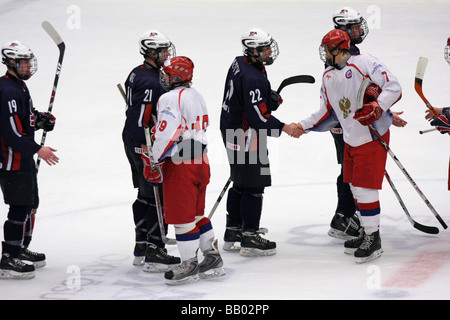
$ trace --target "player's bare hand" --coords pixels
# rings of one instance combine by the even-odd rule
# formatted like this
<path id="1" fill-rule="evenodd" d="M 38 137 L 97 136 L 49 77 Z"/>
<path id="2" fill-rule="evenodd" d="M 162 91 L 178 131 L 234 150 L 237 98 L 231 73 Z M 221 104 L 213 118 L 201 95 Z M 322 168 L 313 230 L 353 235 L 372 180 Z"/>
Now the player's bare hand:
<path id="1" fill-rule="evenodd" d="M 435 115 L 430 109 L 428 109 L 424 112 L 426 113 L 425 118 L 426 120 L 431 121 Z M 433 107 L 432 108 L 438 115 L 442 114 L 443 110 L 443 108 L 439 108 Z"/>
<path id="2" fill-rule="evenodd" d="M 393 120 L 392 124 L 397 127 L 402 127 L 406 126 L 407 122 L 399 116 L 404 112 L 402 111 L 400 112 L 392 112 L 393 116 Z"/>
<path id="3" fill-rule="evenodd" d="M 282 131 L 286 133 L 290 136 L 296 138 L 297 138 L 301 135 L 301 131 L 295 123 L 290 123 L 292 124 L 285 124 L 282 130 Z"/>
<path id="4" fill-rule="evenodd" d="M 37 153 L 39 157 L 45 161 L 48 165 L 55 165 L 59 162 L 59 158 L 56 156 L 54 152 L 58 151 L 57 150 L 51 147 L 43 146 Z"/>

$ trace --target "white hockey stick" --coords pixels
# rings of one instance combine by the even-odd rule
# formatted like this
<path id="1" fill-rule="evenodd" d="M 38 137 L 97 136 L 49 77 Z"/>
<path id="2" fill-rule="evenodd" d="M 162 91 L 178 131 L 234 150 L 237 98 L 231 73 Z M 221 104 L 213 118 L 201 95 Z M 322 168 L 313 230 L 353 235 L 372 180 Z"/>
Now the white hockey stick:
<path id="1" fill-rule="evenodd" d="M 447 226 L 440 216 L 420 189 L 401 163 L 397 157 L 390 148 L 387 143 L 383 140 L 381 136 L 371 123 L 369 127 L 372 133 L 376 136 L 378 140 L 383 146 L 406 177 L 407 179 L 418 193 L 422 199 L 432 212 L 441 224 L 445 230 Z M 372 83 L 369 78 L 365 78 L 361 85 L 358 92 L 357 99 L 357 108 L 360 109 L 363 107 L 363 100 L 365 92 L 368 86 Z M 414 227 L 418 226 L 413 224 Z M 405 213 L 410 214 L 405 211 Z"/>

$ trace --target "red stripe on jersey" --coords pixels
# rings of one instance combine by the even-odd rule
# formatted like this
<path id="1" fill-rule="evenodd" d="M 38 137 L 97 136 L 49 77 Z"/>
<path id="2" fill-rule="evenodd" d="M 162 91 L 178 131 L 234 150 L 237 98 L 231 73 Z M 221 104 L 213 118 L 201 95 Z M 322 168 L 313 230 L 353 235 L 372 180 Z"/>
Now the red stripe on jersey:
<path id="1" fill-rule="evenodd" d="M 270 116 L 270 114 L 268 114 L 268 110 L 266 105 L 264 101 L 262 104 L 261 102 L 258 106 L 261 111 L 263 117 L 265 118 L 269 118 Z"/>
<path id="2" fill-rule="evenodd" d="M 14 118 L 16 126 L 17 129 L 19 134 L 23 135 L 27 135 L 23 133 L 23 128 L 20 120 L 17 114 L 13 116 L 15 117 Z"/>
<path id="3" fill-rule="evenodd" d="M 19 170 L 22 168 L 20 167 L 21 161 L 21 153 L 14 151 L 13 152 L 13 159 L 12 170 L 15 171 Z"/>

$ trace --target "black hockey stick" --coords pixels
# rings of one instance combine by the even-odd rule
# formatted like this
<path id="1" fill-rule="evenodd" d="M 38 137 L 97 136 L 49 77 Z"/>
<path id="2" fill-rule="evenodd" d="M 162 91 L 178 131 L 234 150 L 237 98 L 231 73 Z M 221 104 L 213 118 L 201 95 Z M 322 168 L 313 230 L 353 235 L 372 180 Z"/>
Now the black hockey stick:
<path id="1" fill-rule="evenodd" d="M 436 227 L 432 226 L 426 226 L 419 223 L 413 219 L 409 213 L 409 212 L 394 184 L 387 172 L 386 170 L 384 174 L 384 175 L 392 189 L 399 202 L 412 226 L 417 229 L 425 233 L 432 234 L 438 234 L 440 230 Z"/>
<path id="2" fill-rule="evenodd" d="M 437 212 L 423 193 L 404 167 L 397 157 L 393 152 L 388 145 L 383 139 L 376 129 L 375 129 L 372 124 L 368 127 L 378 140 L 386 150 L 400 169 L 407 179 L 418 193 L 422 199 L 432 212 L 443 227 L 444 229 L 448 229 L 446 224 Z M 357 103 L 357 108 L 361 109 L 363 104 L 363 100 L 364 94 L 367 88 L 371 83 L 370 79 L 366 78 L 361 84 L 358 92 Z"/>
<path id="3" fill-rule="evenodd" d="M 157 210 L 158 224 L 160 229 L 161 237 L 163 243 L 171 245 L 176 244 L 176 239 L 169 238 L 164 234 L 166 233 L 164 225 L 164 220 L 160 195 L 159 190 L 157 186 L 153 186 L 154 193 L 155 197 L 155 205 Z M 144 128 L 145 134 L 146 142 L 149 153 L 149 158 L 151 159 L 150 155 L 151 145 L 151 139 L 149 126 Z M 117 84 L 118 89 L 123 97 L 124 101 L 126 101 L 126 94 L 121 84 Z"/>
<path id="4" fill-rule="evenodd" d="M 55 97 L 58 84 L 64 56 L 65 50 L 65 44 L 61 37 L 52 25 L 47 21 L 42 22 L 42 27 L 52 39 L 58 47 L 59 51 L 59 56 L 56 70 L 54 80 L 52 91 L 51 95 L 48 109 L 48 113 L 51 114 L 53 107 Z M 41 146 L 44 146 L 46 138 L 47 133 L 44 129 L 41 140 Z M 39 169 L 40 163 L 40 157 L 38 157 L 36 164 L 36 171 L 40 170 Z"/>
<path id="5" fill-rule="evenodd" d="M 315 79 L 313 76 L 309 75 L 296 75 L 298 76 L 294 76 L 284 79 L 279 86 L 277 90 L 278 95 L 282 90 L 286 86 L 298 83 L 311 83 L 311 84 L 315 83 Z"/>
<path id="6" fill-rule="evenodd" d="M 298 75 L 296 76 L 292 76 L 283 80 L 279 86 L 277 90 L 278 95 L 286 86 L 298 83 L 315 83 L 315 79 L 313 76 L 309 75 Z M 227 181 L 219 196 L 214 205 L 208 217 L 210 219 L 211 219 L 218 206 L 221 201 L 231 182 L 231 176 Z"/>

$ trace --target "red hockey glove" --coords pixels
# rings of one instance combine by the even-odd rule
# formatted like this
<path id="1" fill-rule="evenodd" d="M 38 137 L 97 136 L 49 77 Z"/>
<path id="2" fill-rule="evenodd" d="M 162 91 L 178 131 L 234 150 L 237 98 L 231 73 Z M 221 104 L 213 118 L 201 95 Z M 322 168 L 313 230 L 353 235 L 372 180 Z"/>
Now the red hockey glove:
<path id="1" fill-rule="evenodd" d="M 365 104 L 373 101 L 377 101 L 377 99 L 381 92 L 381 88 L 377 85 L 375 84 L 371 84 L 366 90 L 364 96 L 363 103 Z"/>
<path id="2" fill-rule="evenodd" d="M 359 109 L 356 113 L 355 112 L 354 119 L 358 121 L 363 125 L 367 126 L 371 124 L 377 120 L 381 117 L 383 111 L 379 105 L 377 101 L 375 101 L 364 104 L 362 109 Z"/>
<path id="3" fill-rule="evenodd" d="M 434 117 L 432 121 L 431 120 L 430 125 L 435 126 L 436 128 L 441 134 L 450 133 L 450 121 L 443 115 L 439 115 L 438 117 Z"/>
<path id="4" fill-rule="evenodd" d="M 141 157 L 142 161 L 143 161 L 144 167 L 143 173 L 146 180 L 154 186 L 157 186 L 158 183 L 162 183 L 163 179 L 162 172 L 161 168 L 163 163 L 151 164 L 149 156 L 147 154 L 143 153 Z"/>

